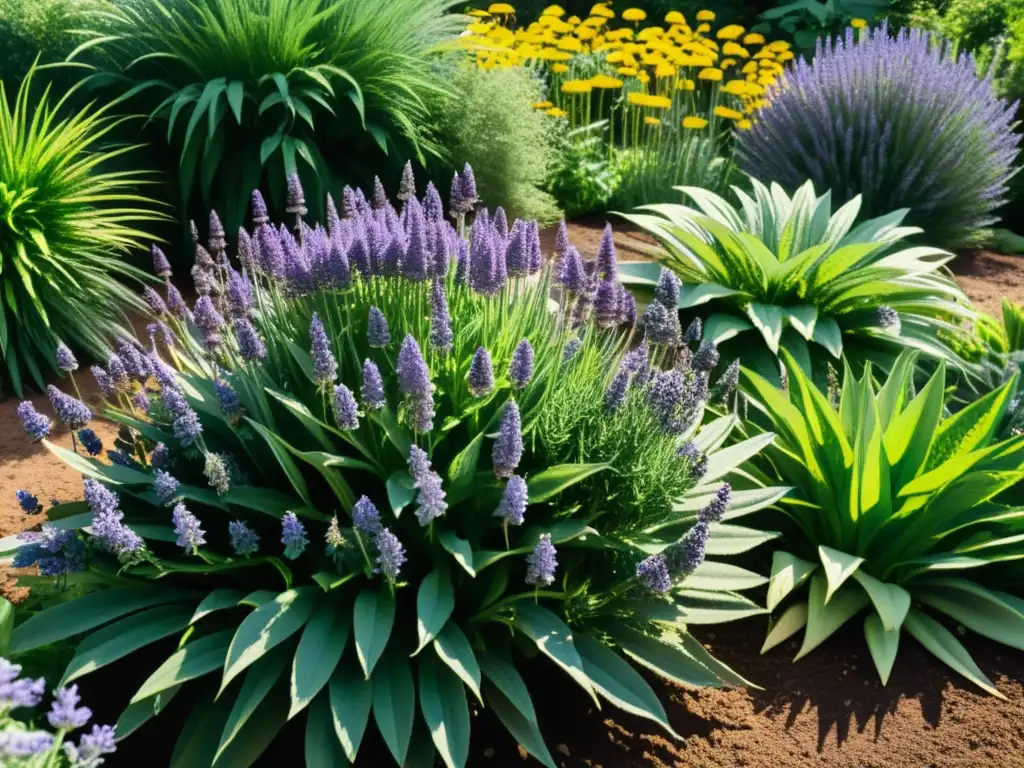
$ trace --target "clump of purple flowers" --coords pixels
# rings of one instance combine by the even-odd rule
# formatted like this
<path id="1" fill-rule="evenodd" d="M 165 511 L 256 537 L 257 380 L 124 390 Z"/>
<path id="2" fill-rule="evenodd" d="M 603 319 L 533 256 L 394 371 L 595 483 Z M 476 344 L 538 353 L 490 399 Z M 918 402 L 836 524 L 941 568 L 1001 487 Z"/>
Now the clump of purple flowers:
<path id="1" fill-rule="evenodd" d="M 993 213 L 1007 200 L 1008 184 L 1018 152 L 1020 134 L 1012 130 L 1016 108 L 994 94 L 990 78 L 978 79 L 974 57 L 953 54 L 950 45 L 920 30 L 904 30 L 894 37 L 886 25 L 858 35 L 851 28 L 843 38 L 820 40 L 811 64 L 801 58 L 783 75 L 750 130 L 738 133 L 736 151 L 741 169 L 758 179 L 775 181 L 792 191 L 810 178 L 818 190 L 830 190 L 834 204 L 862 195 L 861 218 L 875 217 L 903 207 L 911 209 L 905 223 L 924 228 L 930 243 L 947 247 L 968 243 L 977 232 L 999 220 Z"/>

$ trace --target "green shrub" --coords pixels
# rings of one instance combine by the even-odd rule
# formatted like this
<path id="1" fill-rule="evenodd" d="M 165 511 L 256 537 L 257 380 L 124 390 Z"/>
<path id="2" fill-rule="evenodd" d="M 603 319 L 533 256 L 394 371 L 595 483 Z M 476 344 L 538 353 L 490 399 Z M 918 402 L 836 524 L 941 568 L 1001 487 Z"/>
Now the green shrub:
<path id="1" fill-rule="evenodd" d="M 64 677 L 67 682 L 102 668 L 162 637 L 179 637 L 178 646 L 140 687 L 117 727 L 124 738 L 185 689 L 192 710 L 176 750 L 195 765 L 252 763 L 291 717 L 305 711 L 306 763 L 338 766 L 355 759 L 371 710 L 384 742 L 400 766 L 412 752 L 430 763 L 435 746 L 448 766 L 466 765 L 470 734 L 469 694 L 482 702 L 539 761 L 554 767 L 515 661 L 524 648 L 544 655 L 591 695 L 672 730 L 654 691 L 625 658 L 677 682 L 698 686 L 745 683 L 686 633 L 686 626 L 762 613 L 761 607 L 732 591 L 765 583 L 757 573 L 703 559 L 707 554 L 745 551 L 765 539 L 740 526 L 719 546 L 717 521 L 764 508 L 786 492 L 781 487 L 731 493 L 724 478 L 773 438 L 761 435 L 720 450 L 737 421 L 729 415 L 700 428 L 709 375 L 704 367 L 660 369 L 632 346 L 630 313 L 609 312 L 608 295 L 619 297 L 613 253 L 603 253 L 596 314 L 550 306 L 551 268 L 543 266 L 533 226 L 513 223 L 507 261 L 494 250 L 502 225 L 477 214 L 467 255 L 434 199 L 407 199 L 402 217 L 379 197 L 371 204 L 350 192 L 344 220 L 332 216 L 329 233 L 296 222 L 300 240 L 269 223 L 257 197 L 257 230 L 240 250 L 250 282 L 221 260 L 225 242 L 216 226 L 194 269 L 201 295 L 192 311 L 172 300 L 173 346 L 158 332 L 154 345 L 179 364 L 174 371 L 153 352 L 135 369 L 134 382 L 99 370 L 112 418 L 129 428 L 109 465 L 46 442 L 47 418 L 26 413 L 35 438 L 86 477 L 86 500 L 48 510 L 65 527 L 92 525 L 80 537 L 105 588 L 47 608 L 14 629 L 13 653 L 86 633 Z M 408 233 L 380 247 L 375 233 L 384 221 Z M 29 542 L 15 556 L 20 566 L 43 554 Z M 472 199 L 466 173 L 459 183 L 463 213 Z M 70 584 L 98 586 L 98 580 L 68 572 Z M 421 719 L 432 737 L 409 745 Z M 200 725 L 211 739 L 193 739 Z"/>
<path id="2" fill-rule="evenodd" d="M 485 70 L 466 65 L 451 67 L 450 83 L 455 96 L 442 102 L 436 119 L 439 125 L 438 138 L 444 144 L 449 157 L 470 163 L 474 170 L 481 202 L 491 207 L 502 206 L 509 215 L 539 219 L 544 224 L 558 218 L 558 209 L 553 198 L 540 188 L 555 159 L 552 119 L 531 105 L 542 100 L 543 85 L 531 69 L 520 67 Z"/>
<path id="3" fill-rule="evenodd" d="M 1024 479 L 1024 436 L 1001 441 L 996 437 L 1017 384 L 1017 376 L 953 416 L 943 419 L 945 378 L 943 365 L 916 395 L 911 379 L 916 352 L 904 351 L 883 387 L 875 386 L 870 366 L 858 381 L 847 365 L 837 411 L 788 354 L 789 392 L 780 391 L 754 372 L 744 372 L 743 384 L 780 435 L 765 454 L 764 477 L 792 485 L 796 490 L 780 502 L 787 522 L 782 546 L 774 555 L 767 603 L 772 611 L 788 598 L 790 604 L 771 626 L 763 650 L 768 650 L 804 629 L 802 644 L 796 658 L 802 658 L 847 622 L 867 610 L 863 628 L 868 647 L 883 684 L 889 680 L 903 629 L 943 662 L 990 693 L 1001 695 L 953 634 L 931 614 L 935 612 L 975 633 L 1024 651 L 1024 600 L 983 586 L 963 574 L 983 576 L 983 567 L 1023 558 L 1020 507 L 1003 503 L 1002 494 Z"/>
<path id="4" fill-rule="evenodd" d="M 3 60 L 0 64 L 0 79 L 11 89 L 15 88 L 27 74 L 38 57 L 45 64 L 62 61 L 79 43 L 71 31 L 88 23 L 88 15 L 102 6 L 99 0 L 0 0 L 0 35 L 5 47 Z M 51 71 L 48 75 L 71 80 L 70 72 Z"/>
<path id="5" fill-rule="evenodd" d="M 689 314 L 704 314 L 704 337 L 722 345 L 726 359 L 740 357 L 745 365 L 778 383 L 778 353 L 784 348 L 823 383 L 828 358 L 837 359 L 844 351 L 856 366 L 871 359 L 887 371 L 900 347 L 917 348 L 958 368 L 976 382 L 988 373 L 979 365 L 956 356 L 940 334 L 959 332 L 960 321 L 974 317 L 964 293 L 940 270 L 954 255 L 931 247 L 896 248 L 902 239 L 919 232 L 916 227 L 900 227 L 906 209 L 854 225 L 860 208 L 859 195 L 833 213 L 829 192 L 819 197 L 809 181 L 790 198 L 774 183 L 771 189 L 753 180 L 753 197 L 735 187 L 741 210 L 702 188 L 681 188 L 696 204 L 696 209 L 681 205 L 650 206 L 657 215 L 638 213 L 622 215 L 653 235 L 663 248 L 655 257 L 678 274 L 684 284 L 678 305 Z M 622 269 L 624 282 L 651 287 L 657 282 L 657 264 L 625 264 Z"/>
<path id="6" fill-rule="evenodd" d="M 422 160 L 441 151 L 429 132 L 427 100 L 446 87 L 431 67 L 431 53 L 458 32 L 463 18 L 445 13 L 452 0 L 387 0 L 377 3 L 348 0 L 210 0 L 163 5 L 159 0 L 136 0 L 129 5 L 111 7 L 95 25 L 77 58 L 99 69 L 86 83 L 126 99 L 125 109 L 147 112 L 159 128 L 155 141 L 168 143 L 179 158 L 178 182 L 183 209 L 214 206 L 231 232 L 243 222 L 244 198 L 240 191 L 255 189 L 267 178 L 276 192 L 284 188 L 285 175 L 297 169 L 313 194 L 314 215 L 320 215 L 321 190 L 340 187 L 340 181 L 364 181 L 371 177 L 373 164 L 391 157 L 414 155 Z"/>
<path id="7" fill-rule="evenodd" d="M 80 352 L 103 356 L 108 348 L 105 340 L 127 332 L 126 309 L 141 310 L 145 306 L 121 280 L 139 281 L 144 275 L 123 260 L 125 254 L 149 236 L 135 227 L 158 220 L 147 198 L 138 195 L 134 187 L 143 179 L 142 171 L 106 171 L 103 166 L 134 148 L 104 148 L 103 141 L 117 123 L 106 108 L 64 112 L 73 91 L 68 91 L 54 104 L 48 86 L 37 101 L 31 94 L 34 70 L 30 70 L 12 101 L 0 83 L 0 278 L 4 295 L 0 307 L 0 353 L 5 367 L 2 382 L 21 395 L 25 378 L 42 388 L 46 377 L 59 371 L 53 350 L 60 340 Z"/>
<path id="8" fill-rule="evenodd" d="M 556 136 L 556 154 L 545 181 L 545 189 L 553 195 L 559 206 L 567 216 L 572 217 L 606 211 L 618 183 L 618 177 L 605 149 L 607 140 L 604 136 L 608 130 L 608 120 L 602 120 Z"/>

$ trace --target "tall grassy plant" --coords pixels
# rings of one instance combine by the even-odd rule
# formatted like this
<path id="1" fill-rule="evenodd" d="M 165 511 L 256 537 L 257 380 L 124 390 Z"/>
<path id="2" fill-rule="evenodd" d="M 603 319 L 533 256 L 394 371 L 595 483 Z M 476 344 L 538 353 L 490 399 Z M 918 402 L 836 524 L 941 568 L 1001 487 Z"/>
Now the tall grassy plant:
<path id="1" fill-rule="evenodd" d="M 446 14 L 451 0 L 390 0 L 372 5 L 354 0 L 214 0 L 164 3 L 157 0 L 140 0 L 130 5 L 110 5 L 73 57 L 97 69 L 86 83 L 116 92 L 133 108 L 141 108 L 165 130 L 163 138 L 178 156 L 178 179 L 182 204 L 214 206 L 232 232 L 243 222 L 244 197 L 237 192 L 257 188 L 266 177 L 275 191 L 284 189 L 284 176 L 299 169 L 317 209 L 324 189 L 333 187 L 336 178 L 359 181 L 369 177 L 371 165 L 400 149 L 399 156 L 437 154 L 440 148 L 429 138 L 427 97 L 445 87 L 429 66 L 429 53 L 458 31 L 460 17 Z"/>
<path id="2" fill-rule="evenodd" d="M 146 276 L 123 260 L 124 255 L 149 236 L 137 227 L 160 219 L 150 200 L 134 192 L 143 171 L 106 171 L 103 166 L 134 147 L 106 148 L 102 141 L 118 123 L 106 109 L 84 109 L 64 115 L 72 90 L 52 104 L 49 85 L 37 100 L 32 97 L 33 69 L 22 83 L 12 101 L 0 82 L 0 344 L 4 381 L 20 396 L 27 378 L 43 389 L 45 378 L 59 371 L 53 350 L 59 341 L 96 356 L 108 349 L 106 339 L 127 333 L 125 310 L 141 310 L 145 306 L 123 282 L 136 282 Z"/>

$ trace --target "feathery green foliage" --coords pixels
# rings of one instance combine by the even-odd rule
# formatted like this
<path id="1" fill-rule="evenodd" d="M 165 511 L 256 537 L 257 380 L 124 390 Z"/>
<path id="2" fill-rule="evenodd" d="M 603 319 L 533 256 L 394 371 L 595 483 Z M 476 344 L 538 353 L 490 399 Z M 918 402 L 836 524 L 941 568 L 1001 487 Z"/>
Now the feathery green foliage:
<path id="1" fill-rule="evenodd" d="M 0 342 L 4 381 L 20 396 L 25 378 L 42 388 L 45 378 L 58 370 L 53 352 L 58 340 L 89 354 L 102 355 L 107 348 L 106 340 L 126 333 L 125 310 L 145 307 L 122 280 L 140 280 L 144 275 L 123 260 L 125 254 L 149 236 L 135 227 L 160 219 L 148 199 L 133 192 L 145 172 L 104 170 L 104 165 L 133 147 L 106 148 L 103 139 L 117 123 L 104 107 L 63 114 L 70 91 L 53 104 L 48 86 L 36 101 L 32 94 L 34 70 L 27 76 L 12 99 L 0 83 Z"/>
<path id="2" fill-rule="evenodd" d="M 804 630 L 799 660 L 867 607 L 863 626 L 870 653 L 884 684 L 890 677 L 903 629 L 947 665 L 992 694 L 1000 695 L 953 634 L 931 615 L 944 614 L 969 630 L 1024 651 L 1024 607 L 1018 599 L 968 578 L 984 566 L 1024 559 L 1024 511 L 1005 496 L 1024 476 L 1024 436 L 999 441 L 998 434 L 1017 385 L 1017 376 L 953 416 L 944 418 L 945 373 L 943 364 L 916 395 L 911 379 L 917 352 L 904 351 L 883 387 L 874 383 L 870 366 L 859 381 L 847 365 L 841 389 L 829 398 L 816 389 L 792 357 L 784 353 L 789 371 L 788 394 L 750 370 L 743 373 L 743 386 L 778 431 L 778 440 L 764 452 L 763 477 L 782 480 L 797 489 L 779 503 L 790 523 L 782 547 L 775 553 L 767 603 L 772 612 L 792 593 L 789 605 L 771 626 L 763 651 Z"/>

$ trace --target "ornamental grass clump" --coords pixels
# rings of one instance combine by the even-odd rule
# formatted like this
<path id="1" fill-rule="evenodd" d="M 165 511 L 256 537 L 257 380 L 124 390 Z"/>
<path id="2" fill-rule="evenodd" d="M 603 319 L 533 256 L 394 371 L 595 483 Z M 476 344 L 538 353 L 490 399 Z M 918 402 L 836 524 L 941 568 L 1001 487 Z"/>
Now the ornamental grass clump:
<path id="1" fill-rule="evenodd" d="M 25 430 L 85 476 L 85 504 L 57 505 L 46 513 L 85 551 L 53 565 L 74 584 L 82 567 L 104 572 L 103 588 L 50 607 L 15 629 L 10 648 L 17 653 L 85 633 L 64 677 L 69 682 L 135 652 L 153 669 L 121 717 L 118 736 L 127 736 L 184 690 L 193 704 L 178 747 L 197 750 L 195 765 L 224 765 L 260 754 L 290 718 L 305 718 L 307 762 L 336 765 L 355 760 L 371 715 L 386 747 L 400 766 L 411 752 L 436 750 L 449 767 L 467 764 L 470 736 L 469 697 L 479 700 L 541 763 L 553 767 L 527 687 L 515 667 L 521 644 L 536 648 L 599 703 L 602 699 L 673 731 L 658 698 L 630 660 L 676 682 L 697 686 L 746 683 L 686 633 L 686 624 L 712 623 L 760 613 L 762 608 L 734 591 L 764 584 L 760 575 L 706 558 L 745 551 L 766 539 L 760 532 L 721 522 L 772 505 L 787 489 L 732 489 L 732 469 L 773 439 L 762 435 L 721 450 L 737 420 L 730 414 L 703 425 L 710 370 L 682 339 L 638 338 L 633 303 L 619 282 L 611 237 L 595 259 L 585 259 L 567 242 L 555 261 L 542 251 L 536 224 L 475 208 L 475 178 L 468 167 L 456 176 L 448 218 L 434 190 L 395 209 L 385 197 L 346 189 L 341 212 L 328 200 L 326 228 L 295 216 L 272 224 L 259 193 L 253 193 L 253 229 L 238 234 L 238 269 L 213 241 L 197 252 L 195 306 L 167 310 L 152 328 L 145 355 L 129 364 L 131 346 L 98 373 L 106 396 L 105 416 L 125 426 L 126 437 L 111 464 L 51 444 L 49 417 L 25 408 Z M 146 645 L 172 635 L 180 640 L 169 657 L 156 656 Z M 23 547 L 22 561 L 41 554 L 35 539 Z M 189 741 L 200 724 L 211 740 Z M 432 736 L 411 746 L 416 730 Z"/>
<path id="2" fill-rule="evenodd" d="M 1020 135 L 1012 130 L 1017 106 L 995 96 L 990 79 L 978 79 L 971 56 L 953 56 L 948 44 L 920 30 L 903 31 L 894 37 L 885 25 L 858 35 L 851 28 L 844 37 L 820 41 L 812 63 L 801 60 L 779 80 L 755 118 L 753 129 L 738 136 L 736 151 L 738 165 L 746 172 L 766 182 L 775 181 L 792 192 L 809 179 L 819 188 L 830 189 L 837 204 L 861 195 L 863 216 L 877 217 L 895 209 L 908 208 L 907 223 L 924 229 L 927 243 L 949 248 L 973 243 L 981 231 L 998 221 L 995 212 L 1008 200 L 1007 185 L 1015 170 Z"/>
<path id="3" fill-rule="evenodd" d="M 787 604 L 769 628 L 764 652 L 803 630 L 803 640 L 796 658 L 802 658 L 849 621 L 862 617 L 868 649 L 883 684 L 888 681 L 905 631 L 944 663 L 991 694 L 1002 696 L 943 621 L 1024 651 L 1024 599 L 1006 592 L 999 565 L 1024 558 L 1018 484 L 1024 479 L 1024 436 L 998 439 L 1017 386 L 1017 374 L 1000 387 L 952 416 L 945 416 L 945 372 L 942 363 L 924 387 L 917 390 L 912 379 L 916 351 L 903 352 L 883 386 L 876 385 L 870 365 L 858 380 L 848 366 L 834 400 L 819 392 L 788 354 L 789 392 L 777 389 L 756 373 L 744 371 L 744 387 L 780 437 L 754 462 L 753 475 L 771 483 L 785 482 L 795 491 L 782 500 L 784 543 L 774 555 L 768 594 L 769 611 Z"/>

